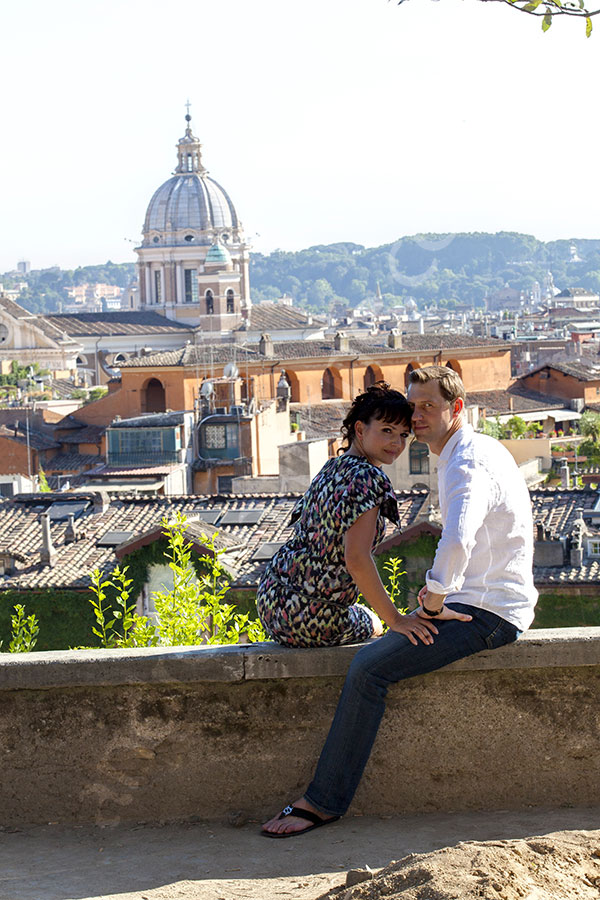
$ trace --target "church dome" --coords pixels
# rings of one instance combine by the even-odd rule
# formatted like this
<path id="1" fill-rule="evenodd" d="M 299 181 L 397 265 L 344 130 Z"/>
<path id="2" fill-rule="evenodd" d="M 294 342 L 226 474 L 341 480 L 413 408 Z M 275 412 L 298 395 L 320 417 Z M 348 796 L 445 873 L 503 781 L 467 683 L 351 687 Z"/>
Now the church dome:
<path id="1" fill-rule="evenodd" d="M 162 244 L 187 246 L 191 243 L 213 243 L 215 235 L 239 230 L 239 223 L 235 209 L 227 193 L 216 181 L 209 177 L 201 161 L 201 144 L 191 131 L 189 113 L 186 117 L 188 123 L 184 137 L 178 143 L 178 165 L 173 176 L 158 188 L 151 199 L 147 209 L 143 229 L 144 245 Z"/>

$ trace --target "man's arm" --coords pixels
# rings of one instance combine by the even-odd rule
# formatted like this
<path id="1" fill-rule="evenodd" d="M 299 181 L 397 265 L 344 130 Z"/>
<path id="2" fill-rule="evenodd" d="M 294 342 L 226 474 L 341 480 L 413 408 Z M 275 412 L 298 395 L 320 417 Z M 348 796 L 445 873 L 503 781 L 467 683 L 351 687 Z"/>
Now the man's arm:
<path id="1" fill-rule="evenodd" d="M 432 566 L 426 576 L 427 598 L 424 603 L 428 608 L 437 609 L 440 604 L 438 598 L 460 589 L 476 540 L 477 533 L 483 524 L 492 504 L 493 486 L 489 475 L 484 469 L 467 464 L 450 467 L 446 474 L 445 490 L 446 494 L 446 519 Z"/>

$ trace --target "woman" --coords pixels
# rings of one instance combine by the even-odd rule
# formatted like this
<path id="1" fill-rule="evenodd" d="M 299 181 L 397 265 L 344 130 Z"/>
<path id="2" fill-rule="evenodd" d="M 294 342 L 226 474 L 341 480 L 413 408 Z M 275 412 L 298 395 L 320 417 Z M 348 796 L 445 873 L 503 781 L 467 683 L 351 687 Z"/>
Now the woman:
<path id="1" fill-rule="evenodd" d="M 342 425 L 342 433 L 345 443 L 343 455 L 328 460 L 294 508 L 291 521 L 296 525 L 294 536 L 277 551 L 264 572 L 257 593 L 258 614 L 268 634 L 283 646 L 314 647 L 360 642 L 383 633 L 382 619 L 392 630 L 406 634 L 414 645 L 417 637 L 431 643 L 429 631 L 414 617 L 403 616 L 393 604 L 379 577 L 371 552 L 385 534 L 385 518 L 398 523 L 398 509 L 391 482 L 379 466 L 392 463 L 403 452 L 410 429 L 411 408 L 403 395 L 382 381 L 356 397 Z M 359 590 L 375 612 L 356 602 Z"/>

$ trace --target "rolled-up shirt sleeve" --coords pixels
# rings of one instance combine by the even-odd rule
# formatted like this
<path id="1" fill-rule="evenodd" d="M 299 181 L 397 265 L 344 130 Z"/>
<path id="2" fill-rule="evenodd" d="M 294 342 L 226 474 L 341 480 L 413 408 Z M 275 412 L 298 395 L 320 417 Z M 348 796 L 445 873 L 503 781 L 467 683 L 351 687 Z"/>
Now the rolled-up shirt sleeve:
<path id="1" fill-rule="evenodd" d="M 445 474 L 445 491 L 446 501 L 442 535 L 439 542 L 431 569 L 426 573 L 426 587 L 433 593 L 446 595 L 460 590 L 464 581 L 464 575 L 479 531 L 492 505 L 494 489 L 493 480 L 485 469 L 462 464 L 449 467 Z"/>

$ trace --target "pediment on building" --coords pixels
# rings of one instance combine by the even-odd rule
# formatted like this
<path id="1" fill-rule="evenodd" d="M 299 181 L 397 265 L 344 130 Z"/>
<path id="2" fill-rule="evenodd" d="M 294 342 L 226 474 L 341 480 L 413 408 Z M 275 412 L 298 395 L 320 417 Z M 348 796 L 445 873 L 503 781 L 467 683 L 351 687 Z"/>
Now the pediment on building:
<path id="1" fill-rule="evenodd" d="M 32 313 L 13 301 L 4 296 L 0 295 L 0 350 L 26 350 L 48 348 L 59 350 L 72 349 L 74 353 L 80 347 L 75 341 L 47 320 L 45 316 Z"/>

